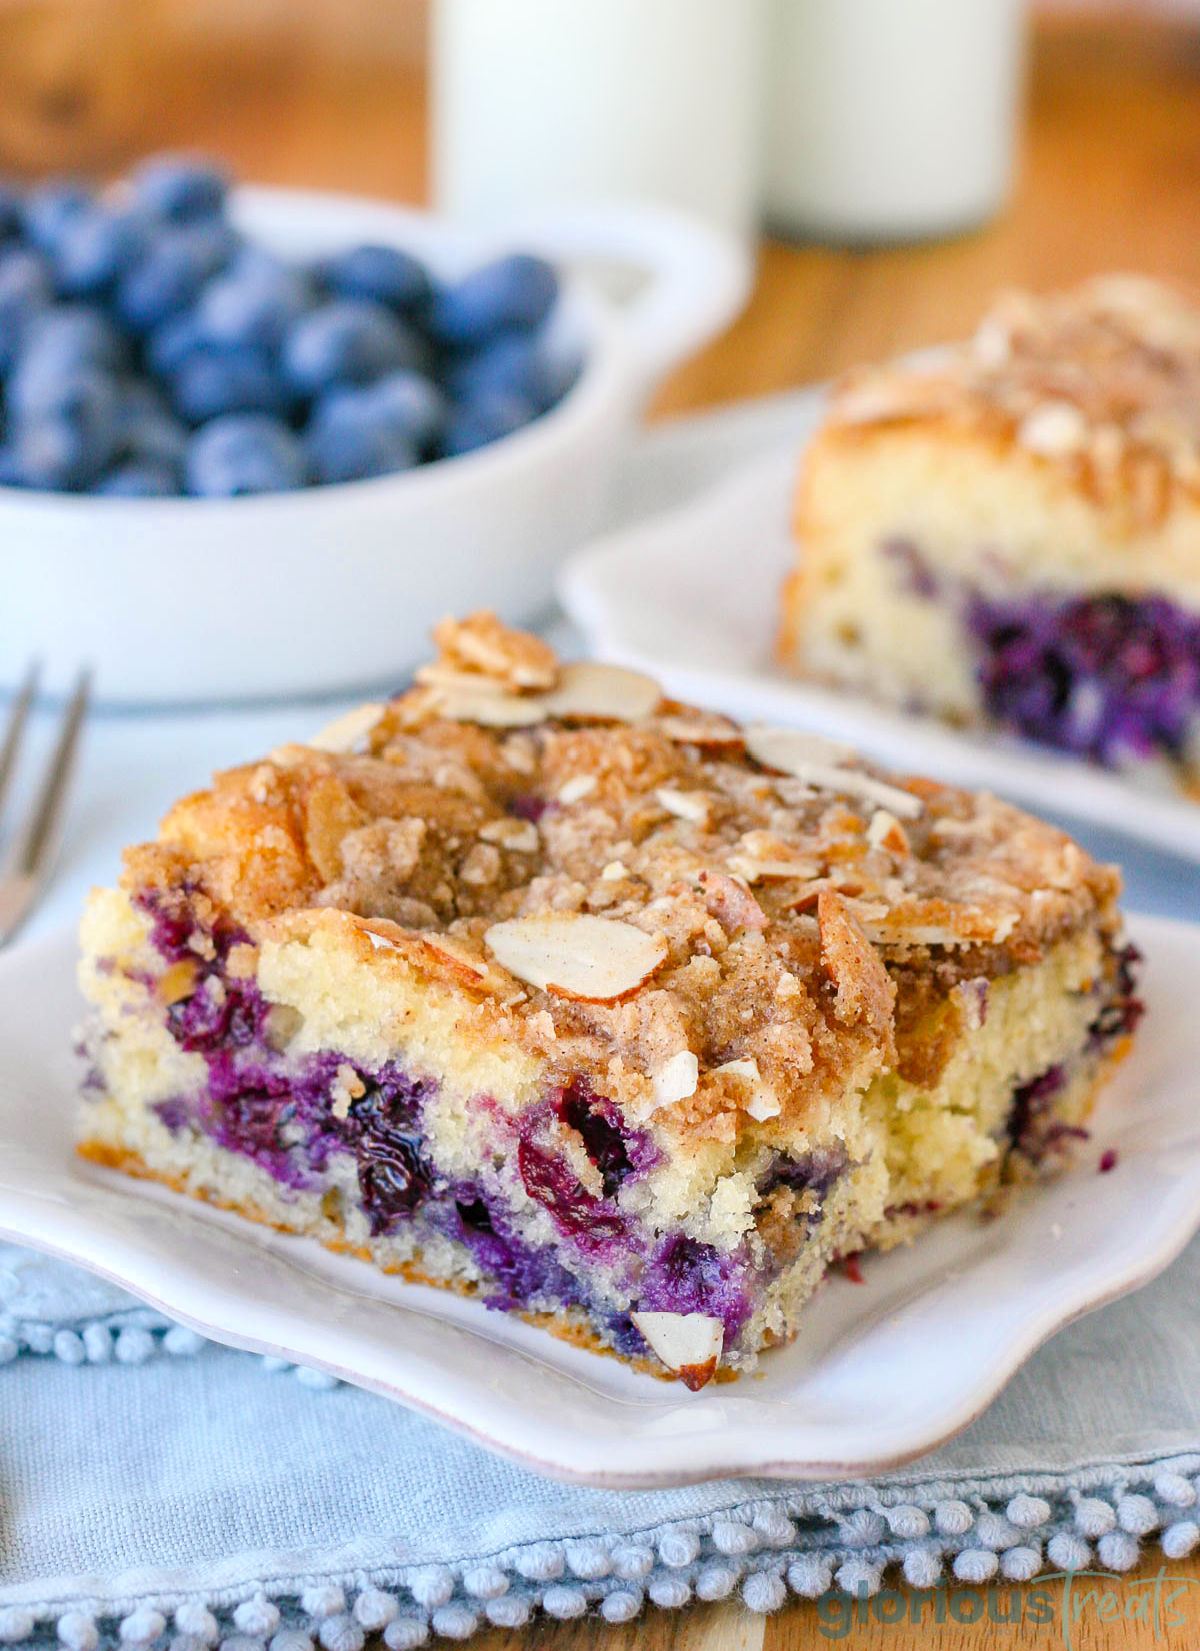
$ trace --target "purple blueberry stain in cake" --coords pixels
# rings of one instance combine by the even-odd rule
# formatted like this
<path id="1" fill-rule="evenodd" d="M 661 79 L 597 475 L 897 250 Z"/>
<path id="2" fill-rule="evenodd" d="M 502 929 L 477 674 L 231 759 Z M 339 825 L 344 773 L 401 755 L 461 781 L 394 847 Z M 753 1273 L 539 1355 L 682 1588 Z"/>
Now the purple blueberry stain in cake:
<path id="1" fill-rule="evenodd" d="M 907 593 L 925 600 L 935 599 L 940 593 L 939 583 L 927 561 L 921 554 L 917 546 L 908 538 L 896 536 L 884 541 L 879 548 L 880 554 L 892 564 L 896 570 L 902 587 Z"/>
<path id="2" fill-rule="evenodd" d="M 530 1245 L 517 1235 L 478 1187 L 467 1183 L 451 1189 L 451 1199 L 431 1214 L 433 1224 L 466 1246 L 486 1276 L 484 1303 L 494 1309 L 508 1310 L 541 1306 L 574 1305 L 584 1300 L 577 1280 L 562 1266 L 549 1248 Z"/>
<path id="3" fill-rule="evenodd" d="M 338 1133 L 337 1145 L 350 1145 L 355 1152 L 359 1186 L 372 1237 L 391 1232 L 430 1194 L 435 1172 L 423 1156 L 420 1123 L 421 1108 L 435 1087 L 429 1080 L 413 1081 L 391 1064 L 373 1076 L 359 1075 L 367 1091 L 353 1100 L 339 1130 L 336 1120 L 330 1120 L 330 1133 Z"/>
<path id="4" fill-rule="evenodd" d="M 646 1173 L 659 1161 L 660 1153 L 648 1133 L 629 1128 L 612 1100 L 594 1093 L 585 1079 L 577 1076 L 521 1115 L 515 1159 L 519 1176 L 529 1197 L 549 1211 L 560 1231 L 589 1253 L 601 1251 L 628 1233 L 630 1224 L 617 1208 L 615 1196 L 628 1178 Z M 576 1134 L 600 1181 L 600 1194 L 586 1189 L 560 1147 L 555 1132 L 565 1126 Z"/>
<path id="5" fill-rule="evenodd" d="M 760 1201 L 764 1201 L 781 1186 L 799 1193 L 812 1193 L 815 1206 L 809 1216 L 810 1221 L 819 1218 L 823 1203 L 833 1185 L 846 1169 L 848 1160 L 845 1147 L 823 1148 L 794 1157 L 777 1152 L 756 1185 Z"/>
<path id="6" fill-rule="evenodd" d="M 648 1133 L 630 1129 L 612 1101 L 593 1092 L 584 1078 L 576 1077 L 555 1095 L 553 1105 L 558 1118 L 581 1136 L 587 1155 L 602 1177 L 604 1197 L 613 1197 L 630 1174 L 640 1175 L 649 1171 L 660 1161 L 661 1155 Z"/>
<path id="7" fill-rule="evenodd" d="M 584 1251 L 593 1253 L 621 1237 L 625 1224 L 620 1214 L 604 1210 L 600 1200 L 586 1190 L 569 1164 L 561 1157 L 538 1146 L 530 1135 L 523 1134 L 517 1146 L 517 1163 L 521 1181 L 530 1198 L 549 1212 L 560 1232 L 571 1239 Z"/>
<path id="8" fill-rule="evenodd" d="M 937 578 L 915 543 L 900 535 L 882 542 L 879 553 L 895 566 L 903 591 L 922 600 L 953 600 L 976 650 L 976 674 L 986 710 L 994 720 L 1035 741 L 1114 768 L 1156 757 L 1182 761 L 1200 724 L 1200 619 L 1161 596 L 1130 597 L 1116 592 L 1076 597 L 1043 590 L 1008 595 Z"/>
<path id="9" fill-rule="evenodd" d="M 726 1345 L 731 1345 L 751 1314 L 751 1263 L 743 1245 L 726 1252 L 678 1231 L 661 1239 L 641 1279 L 639 1308 L 684 1314 L 697 1313 L 720 1319 L 724 1325 Z"/>
<path id="10" fill-rule="evenodd" d="M 1006 598 L 970 591 L 965 598 L 964 621 L 977 647 L 977 675 L 987 712 L 998 721 L 1039 742 L 1113 767 L 1158 756 L 1182 760 L 1200 715 L 1200 620 L 1160 597 L 1133 598 L 1112 594 L 1067 599 L 1044 592 Z"/>
<path id="11" fill-rule="evenodd" d="M 1040 1150 L 1045 1134 L 1041 1122 L 1055 1097 L 1064 1087 L 1067 1081 L 1066 1071 L 1061 1064 L 1054 1064 L 1041 1073 L 1014 1089 L 1007 1127 L 1007 1133 L 1013 1148 L 1035 1158 L 1040 1155 Z"/>
<path id="12" fill-rule="evenodd" d="M 208 1054 L 230 1046 L 243 1048 L 263 1044 L 269 1006 L 256 986 L 251 982 L 233 979 L 214 972 L 205 972 L 190 996 L 169 1006 L 166 1013 L 168 1028 L 181 1048 L 190 1053 Z"/>
<path id="13" fill-rule="evenodd" d="M 528 793 L 521 793 L 511 798 L 508 803 L 508 812 L 515 817 L 536 825 L 540 820 L 550 805 L 547 799 Z"/>
<path id="14" fill-rule="evenodd" d="M 1118 1039 L 1132 1034 L 1144 1014 L 1144 1004 L 1138 994 L 1137 969 L 1143 957 L 1134 944 L 1127 944 L 1116 956 L 1114 990 L 1089 1027 L 1088 1051 L 1094 1052 L 1102 1051 Z"/>
<path id="15" fill-rule="evenodd" d="M 619 1350 L 644 1357 L 648 1351 L 625 1310 L 593 1298 L 591 1288 L 564 1265 L 554 1246 L 524 1238 L 485 1180 L 448 1184 L 425 1157 L 422 1112 L 435 1087 L 391 1065 L 372 1072 L 331 1051 L 295 1056 L 271 1041 L 271 1005 L 253 982 L 230 976 L 226 963 L 241 934 L 211 935 L 197 926 L 185 896 L 170 902 L 147 898 L 157 946 L 168 966 L 186 961 L 195 972 L 191 993 L 170 1006 L 167 1022 L 178 1045 L 206 1061 L 207 1081 L 201 1095 L 167 1099 L 154 1109 L 172 1132 L 195 1128 L 265 1170 L 283 1189 L 321 1191 L 332 1154 L 353 1153 L 363 1209 L 373 1237 L 395 1233 L 414 1218 L 466 1247 L 484 1275 L 479 1291 L 487 1305 L 504 1310 L 583 1306 L 601 1319 Z M 650 1133 L 630 1127 L 615 1104 L 577 1076 L 513 1120 L 508 1169 L 581 1255 L 614 1269 L 632 1306 L 718 1317 L 731 1346 L 755 1310 L 761 1286 L 745 1244 L 726 1252 L 678 1231 L 652 1236 L 617 1204 L 623 1185 L 652 1170 L 662 1157 Z M 762 1195 L 783 1186 L 813 1194 L 818 1207 L 845 1167 L 845 1151 L 776 1158 L 759 1187 Z M 562 1141 L 563 1130 L 572 1132 L 596 1175 L 586 1188 Z"/>
<path id="16" fill-rule="evenodd" d="M 173 1134 L 177 1134 L 191 1126 L 193 1121 L 192 1109 L 183 1100 L 173 1098 L 152 1104 L 151 1109 L 156 1115 L 161 1123 Z"/>

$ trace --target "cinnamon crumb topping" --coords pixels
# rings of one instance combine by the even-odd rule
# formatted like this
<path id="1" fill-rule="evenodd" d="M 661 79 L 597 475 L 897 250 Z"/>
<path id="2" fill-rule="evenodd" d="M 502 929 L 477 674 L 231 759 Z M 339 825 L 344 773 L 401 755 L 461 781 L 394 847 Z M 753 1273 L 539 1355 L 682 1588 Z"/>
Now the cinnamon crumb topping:
<path id="1" fill-rule="evenodd" d="M 537 716 L 519 725 L 436 713 L 430 697 L 448 692 L 431 673 L 368 724 L 365 751 L 288 746 L 268 760 L 228 772 L 170 811 L 158 841 L 128 853 L 125 886 L 186 904 L 198 931 L 236 927 L 252 963 L 257 945 L 323 930 L 374 970 L 401 970 L 463 993 L 474 1030 L 523 1043 L 573 1071 L 593 1072 L 598 1092 L 659 1124 L 724 1141 L 814 1104 L 831 1083 L 888 1063 L 925 980 L 944 993 L 964 984 L 964 1013 L 983 1013 L 988 980 L 1042 956 L 1049 945 L 1085 924 L 1115 930 L 1118 879 L 1055 829 L 990 796 L 883 774 L 848 751 L 746 737 L 728 720 L 666 701 L 646 678 L 576 673 L 577 699 L 556 715 L 545 704 L 569 676 L 544 647 L 479 617 L 439 629 L 446 672 L 491 676 L 485 697 L 537 702 Z M 789 750 L 805 777 L 779 765 Z"/>
<path id="2" fill-rule="evenodd" d="M 973 339 L 922 365 L 901 363 L 855 371 L 842 382 L 832 404 L 831 423 L 842 428 L 930 421 L 1008 441 L 1037 459 L 1061 467 L 1072 481 L 1100 503 L 1126 502 L 1139 522 L 1153 527 L 1165 518 L 1177 492 L 1200 493 L 1200 303 L 1164 283 L 1143 277 L 1113 275 L 1091 279 L 1070 292 L 1037 296 L 1023 292 L 1003 293 L 984 317 Z"/>

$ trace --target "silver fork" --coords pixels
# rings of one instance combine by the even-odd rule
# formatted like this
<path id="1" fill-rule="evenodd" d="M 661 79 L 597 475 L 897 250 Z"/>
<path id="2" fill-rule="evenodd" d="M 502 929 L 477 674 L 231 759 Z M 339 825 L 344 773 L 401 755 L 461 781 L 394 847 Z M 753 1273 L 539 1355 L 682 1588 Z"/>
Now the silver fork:
<path id="1" fill-rule="evenodd" d="M 61 837 L 62 823 L 90 693 L 90 672 L 81 670 L 62 715 L 55 744 L 30 811 L 0 865 L 0 947 L 12 940 L 45 889 Z M 39 664 L 33 662 L 13 703 L 0 749 L 0 811 L 10 791 L 29 715 L 38 691 Z"/>

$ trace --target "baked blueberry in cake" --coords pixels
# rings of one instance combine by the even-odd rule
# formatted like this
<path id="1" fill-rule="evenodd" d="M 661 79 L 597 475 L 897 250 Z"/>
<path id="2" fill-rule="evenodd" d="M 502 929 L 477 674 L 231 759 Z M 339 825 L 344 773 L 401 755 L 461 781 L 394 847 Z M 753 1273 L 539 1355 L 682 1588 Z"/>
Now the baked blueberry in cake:
<path id="1" fill-rule="evenodd" d="M 1158 282 L 1136 277 L 1104 277 L 1057 296 L 1010 294 L 997 301 L 971 341 L 920 363 L 857 371 L 835 391 L 826 421 L 804 458 L 795 517 L 799 562 L 786 590 L 781 651 L 786 663 L 808 675 L 963 723 L 985 722 L 1155 784 L 1196 793 L 1200 782 L 1200 306 Z"/>
<path id="2" fill-rule="evenodd" d="M 746 726 L 670 700 L 644 675 L 595 664 L 563 664 L 539 641 L 481 615 L 438 627 L 439 654 L 408 693 L 217 779 L 170 810 L 156 841 L 129 850 L 119 887 L 94 892 L 84 920 L 81 982 L 91 1005 L 81 1153 L 409 1275 L 460 1289 L 691 1385 L 752 1366 L 760 1349 L 796 1335 L 804 1303 L 838 1258 L 907 1238 L 932 1217 L 1062 1161 L 1139 1013 L 1113 869 L 1096 864 L 1063 834 L 994 798 L 878 771 L 846 749 L 788 729 Z"/>

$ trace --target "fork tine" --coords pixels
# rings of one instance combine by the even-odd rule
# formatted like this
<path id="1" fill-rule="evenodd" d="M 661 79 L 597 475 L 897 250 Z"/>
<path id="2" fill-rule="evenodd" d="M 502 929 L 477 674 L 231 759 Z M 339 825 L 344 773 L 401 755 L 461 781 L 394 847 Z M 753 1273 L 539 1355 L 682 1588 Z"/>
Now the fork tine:
<path id="1" fill-rule="evenodd" d="M 79 736 L 88 706 L 91 672 L 85 668 L 79 674 L 66 709 L 42 785 L 27 826 L 16 842 L 6 869 L 21 877 L 36 878 L 46 867 L 57 845 L 58 830 L 78 750 Z"/>
<path id="2" fill-rule="evenodd" d="M 35 698 L 41 669 L 39 661 L 34 660 L 30 664 L 23 681 L 14 699 L 2 745 L 0 745 L 0 810 L 3 809 L 6 794 L 12 778 L 29 713 Z"/>

